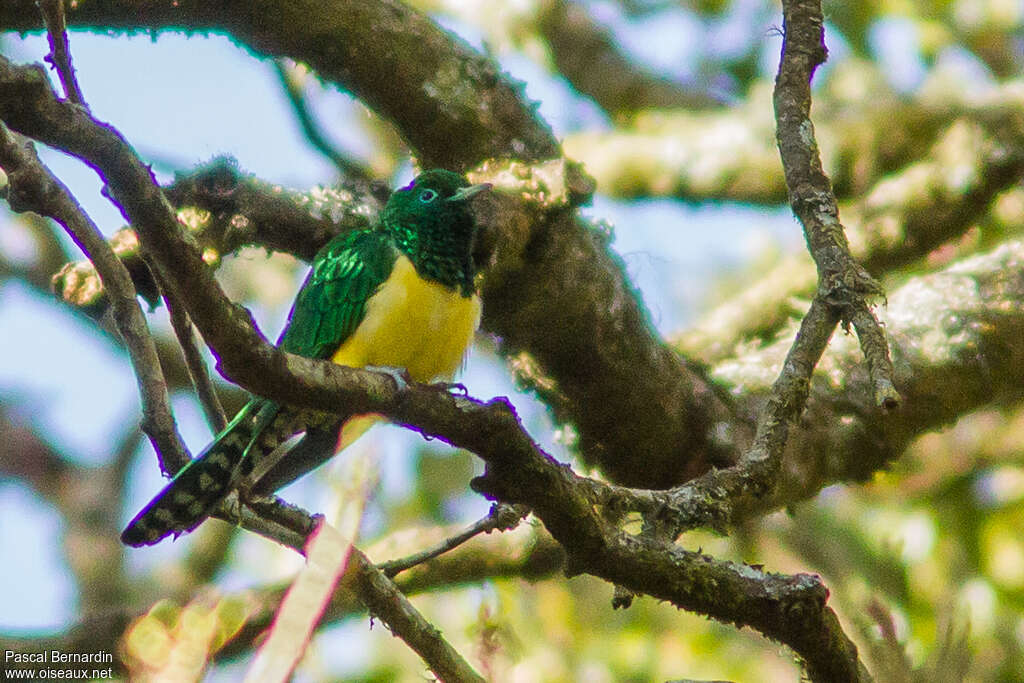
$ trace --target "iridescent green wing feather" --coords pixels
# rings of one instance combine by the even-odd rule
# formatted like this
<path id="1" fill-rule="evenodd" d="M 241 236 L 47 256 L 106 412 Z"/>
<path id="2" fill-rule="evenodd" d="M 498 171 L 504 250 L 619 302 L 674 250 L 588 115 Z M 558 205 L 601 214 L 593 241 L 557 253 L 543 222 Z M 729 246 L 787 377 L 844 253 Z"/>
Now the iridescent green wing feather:
<path id="1" fill-rule="evenodd" d="M 283 350 L 303 356 L 322 359 L 329 358 L 356 328 L 363 318 L 366 303 L 389 276 L 397 258 L 398 253 L 386 232 L 375 230 L 357 232 L 337 237 L 326 245 L 315 259 L 313 267 L 293 305 L 288 324 L 278 343 Z"/>

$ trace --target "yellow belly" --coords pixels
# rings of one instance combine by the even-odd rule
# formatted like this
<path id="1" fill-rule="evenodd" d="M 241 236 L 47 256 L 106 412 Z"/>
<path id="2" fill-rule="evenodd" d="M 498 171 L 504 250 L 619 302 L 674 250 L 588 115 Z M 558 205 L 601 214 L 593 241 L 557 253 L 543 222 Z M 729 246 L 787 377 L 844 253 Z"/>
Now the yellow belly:
<path id="1" fill-rule="evenodd" d="M 450 379 L 459 368 L 471 343 L 480 318 L 481 306 L 478 296 L 466 297 L 437 283 L 420 278 L 408 257 L 400 255 L 389 277 L 375 294 L 368 300 L 362 322 L 331 358 L 336 363 L 352 367 L 383 366 L 406 369 L 414 381 L 423 382 Z M 351 420 L 345 426 L 338 444 L 339 451 L 363 433 L 380 417 L 368 416 Z"/>
<path id="2" fill-rule="evenodd" d="M 367 303 L 363 320 L 352 334 L 331 357 L 335 363 L 352 367 L 381 366 L 405 368 L 416 382 L 425 382 L 450 378 L 459 368 L 479 322 L 481 308 L 478 296 L 466 297 L 437 283 L 425 280 L 418 275 L 410 260 L 403 255 L 399 257 L 389 277 Z"/>

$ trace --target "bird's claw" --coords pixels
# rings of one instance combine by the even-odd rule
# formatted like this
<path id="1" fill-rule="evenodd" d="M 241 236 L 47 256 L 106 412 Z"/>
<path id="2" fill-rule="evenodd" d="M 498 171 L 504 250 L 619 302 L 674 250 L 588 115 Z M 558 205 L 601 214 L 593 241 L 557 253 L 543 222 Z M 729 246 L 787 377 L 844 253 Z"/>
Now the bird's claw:
<path id="1" fill-rule="evenodd" d="M 365 366 L 364 369 L 388 375 L 394 380 L 399 390 L 402 391 L 408 388 L 411 379 L 408 372 L 405 368 L 389 366 Z"/>
<path id="2" fill-rule="evenodd" d="M 432 385 L 440 390 L 449 393 L 457 394 L 463 397 L 468 397 L 468 390 L 464 384 L 457 382 L 442 382 Z"/>

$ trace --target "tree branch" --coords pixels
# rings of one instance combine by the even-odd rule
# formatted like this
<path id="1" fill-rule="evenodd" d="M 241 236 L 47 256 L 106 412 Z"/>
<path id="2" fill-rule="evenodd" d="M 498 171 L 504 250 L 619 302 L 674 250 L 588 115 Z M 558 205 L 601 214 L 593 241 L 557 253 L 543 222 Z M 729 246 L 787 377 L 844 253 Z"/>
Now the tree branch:
<path id="1" fill-rule="evenodd" d="M 860 337 L 865 356 L 878 376 L 874 393 L 879 406 L 889 409 L 898 407 L 900 400 L 893 383 L 892 370 L 884 337 L 867 301 L 882 296 L 882 288 L 852 257 L 843 227 L 839 220 L 837 203 L 829 181 L 823 170 L 809 115 L 811 102 L 810 81 L 815 70 L 826 58 L 820 0 L 791 0 L 784 3 L 784 46 L 774 97 L 777 126 L 777 139 L 792 206 L 803 227 L 807 244 L 818 270 L 818 298 L 831 305 L 846 323 L 857 320 L 864 332 Z"/>
<path id="2" fill-rule="evenodd" d="M 50 51 L 45 60 L 56 69 L 66 97 L 69 101 L 84 107 L 88 108 L 74 72 L 67 35 L 63 0 L 38 0 L 37 3 L 46 25 Z"/>
<path id="3" fill-rule="evenodd" d="M 369 167 L 363 162 L 353 158 L 339 150 L 330 142 L 313 117 L 303 91 L 303 80 L 297 72 L 300 67 L 288 64 L 283 59 L 275 59 L 273 63 L 274 69 L 283 90 L 302 131 L 310 145 L 333 163 L 343 179 L 362 183 L 367 185 L 374 180 Z"/>
<path id="4" fill-rule="evenodd" d="M 463 681 L 478 681 L 482 680 L 463 658 L 415 608 L 389 578 L 358 549 L 353 546 L 350 550 L 347 566 L 343 576 L 354 582 L 354 590 L 373 615 L 385 623 L 391 631 L 415 651 L 442 680 Z M 298 508 L 276 502 L 253 507 L 258 517 L 253 519 L 243 516 L 237 521 L 302 554 L 318 524 L 316 518 Z M 219 516 L 232 505 L 221 503 Z"/>
<path id="5" fill-rule="evenodd" d="M 448 537 L 434 546 L 415 553 L 407 557 L 382 563 L 378 567 L 387 577 L 391 578 L 418 565 L 429 561 L 462 545 L 481 533 L 489 533 L 497 529 L 505 531 L 512 529 L 529 513 L 528 509 L 496 503 L 492 507 L 489 514 L 459 533 Z"/>
<path id="6" fill-rule="evenodd" d="M 350 557 L 361 597 L 372 614 L 384 621 L 398 636 L 428 663 L 432 671 L 443 681 L 480 681 L 484 680 L 444 639 L 438 630 L 415 609 L 405 596 L 385 574 L 371 563 L 361 551 L 353 547 Z"/>
<path id="7" fill-rule="evenodd" d="M 914 278 L 890 295 L 888 304 L 880 316 L 891 348 L 896 377 L 906 406 L 888 415 L 876 409 L 872 400 L 873 384 L 855 339 L 843 334 L 833 340 L 811 383 L 807 412 L 791 436 L 776 489 L 763 500 L 740 502 L 733 514 L 742 519 L 814 496 L 825 486 L 842 481 L 864 481 L 899 457 L 911 440 L 983 406 L 1019 402 L 1024 381 L 1024 281 L 1024 244 L 1015 240 L 993 250 L 953 264 L 942 271 Z M 770 379 L 764 369 L 780 365 L 793 330 L 791 325 L 769 346 L 717 364 L 712 375 L 730 386 L 742 386 L 752 402 L 769 390 Z"/>
<path id="8" fill-rule="evenodd" d="M 536 29 L 548 43 L 558 72 L 566 77 L 578 91 L 590 97 L 610 115 L 625 115 L 641 109 L 662 109 L 673 108 L 704 109 L 721 104 L 709 95 L 659 75 L 650 70 L 636 65 L 633 60 L 622 53 L 610 31 L 599 25 L 580 4 L 563 0 L 541 3 Z"/>
<path id="9" fill-rule="evenodd" d="M 261 338 L 249 319 L 243 325 L 200 258 L 183 240 L 173 213 L 147 168 L 142 165 L 124 140 L 112 129 L 95 126 L 87 115 L 79 128 L 85 147 L 98 155 L 94 159 L 106 181 L 110 194 L 129 220 L 138 226 L 145 248 L 152 242 L 161 246 L 145 249 L 161 274 L 175 271 L 166 261 L 168 255 L 176 253 L 186 259 L 184 265 L 193 275 L 205 279 L 197 286 L 226 310 L 211 312 L 207 319 L 227 321 L 263 346 L 281 354 Z M 357 574 L 362 597 L 376 614 L 446 680 L 463 681 L 481 680 L 434 628 L 430 626 L 384 575 L 353 548 L 351 558 Z M 51 180 L 52 186 L 43 189 L 58 194 L 62 203 L 54 213 L 67 221 L 69 232 L 93 249 L 83 247 L 87 254 L 96 249 L 107 250 L 92 258 L 102 274 L 112 267 L 122 269 L 116 273 L 119 286 L 125 286 L 133 293 L 127 273 L 93 225 L 82 226 L 82 213 L 63 209 L 63 203 L 74 208 L 65 189 Z M 305 528 L 299 528 L 297 538 L 289 535 L 290 522 L 300 514 L 298 510 L 274 505 L 272 515 L 250 520 L 244 514 L 239 521 L 291 545 L 300 553 L 313 521 L 307 518 Z M 17 147 L 4 129 L 0 130 L 4 167 L 11 170 L 12 184 L 23 194 L 30 191 L 20 174 L 27 162 L 16 157 Z M 168 288 L 175 296 L 195 305 L 196 299 L 181 294 L 192 291 L 179 281 L 167 279 Z M 148 372 L 160 373 L 152 343 L 147 334 L 153 368 L 135 367 L 140 378 Z M 16 127 L 23 114 L 15 107 L 13 112 L 0 106 L 0 113 Z M 124 300 L 118 290 L 109 290 L 116 312 Z M 26 84 L 46 76 L 36 69 L 28 69 Z M 50 179 L 41 172 L 27 179 L 42 181 Z M 162 464 L 167 457 L 155 442 Z M 177 470 L 185 464 L 169 460 Z M 0 58 L 0 74 L 7 64 Z M 232 506 L 224 502 L 220 507 L 222 511 Z M 132 297 L 138 316 L 143 315 Z M 43 196 L 38 186 L 30 190 Z M 266 514 L 267 508 L 256 510 Z M 53 97 L 47 86 L 45 92 Z"/>
<path id="10" fill-rule="evenodd" d="M 228 421 L 196 341 L 192 323 L 186 311 L 177 303 L 173 303 L 169 294 L 165 291 L 165 303 L 168 309 L 170 322 L 180 345 L 188 374 L 210 429 L 215 434 L 219 434 L 225 427 Z"/>

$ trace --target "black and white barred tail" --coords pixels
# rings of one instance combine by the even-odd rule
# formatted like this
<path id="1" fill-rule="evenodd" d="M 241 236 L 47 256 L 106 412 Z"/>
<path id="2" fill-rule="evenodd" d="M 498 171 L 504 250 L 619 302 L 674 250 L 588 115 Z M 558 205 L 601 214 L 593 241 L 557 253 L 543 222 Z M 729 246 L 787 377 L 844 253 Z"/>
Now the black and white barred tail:
<path id="1" fill-rule="evenodd" d="M 206 449 L 178 473 L 165 487 L 129 524 L 121 536 L 122 543 L 132 546 L 152 545 L 172 534 L 176 537 L 196 528 L 241 479 L 249 474 L 264 455 L 270 453 L 286 440 L 307 427 L 308 418 L 306 413 L 262 399 L 252 399 Z"/>

